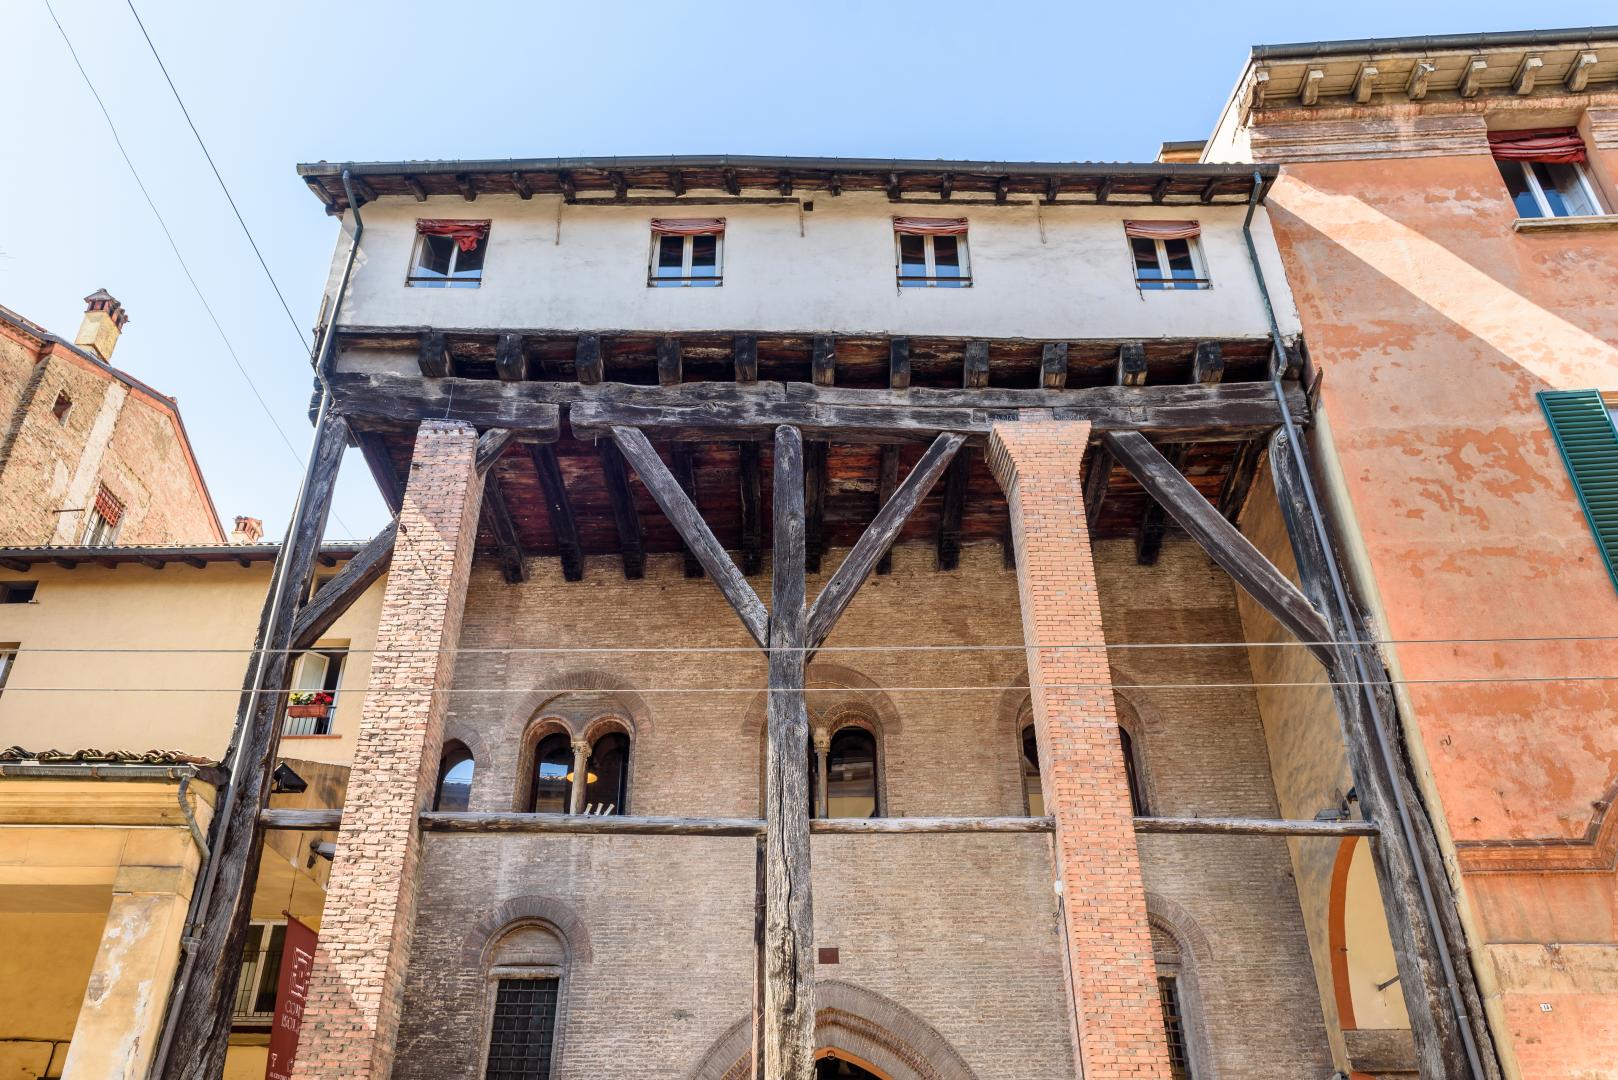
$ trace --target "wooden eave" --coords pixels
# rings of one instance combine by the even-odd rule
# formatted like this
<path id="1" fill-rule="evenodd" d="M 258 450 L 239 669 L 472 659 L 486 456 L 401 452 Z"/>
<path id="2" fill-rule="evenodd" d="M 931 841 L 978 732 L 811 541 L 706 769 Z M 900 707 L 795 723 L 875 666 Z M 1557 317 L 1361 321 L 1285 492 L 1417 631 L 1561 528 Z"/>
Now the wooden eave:
<path id="1" fill-rule="evenodd" d="M 303 164 L 298 173 L 331 214 L 348 208 L 341 175 L 347 169 L 357 204 L 392 195 L 419 200 L 450 195 L 472 202 L 482 195 L 561 195 L 570 203 L 654 201 L 800 199 L 810 194 L 835 196 L 848 192 L 881 192 L 895 202 L 928 201 L 966 204 L 1003 202 L 1192 204 L 1245 202 L 1250 196 L 1256 171 L 1266 189 L 1276 174 L 1271 166 L 1146 163 L 1058 163 L 738 156 L 679 156 Z"/>

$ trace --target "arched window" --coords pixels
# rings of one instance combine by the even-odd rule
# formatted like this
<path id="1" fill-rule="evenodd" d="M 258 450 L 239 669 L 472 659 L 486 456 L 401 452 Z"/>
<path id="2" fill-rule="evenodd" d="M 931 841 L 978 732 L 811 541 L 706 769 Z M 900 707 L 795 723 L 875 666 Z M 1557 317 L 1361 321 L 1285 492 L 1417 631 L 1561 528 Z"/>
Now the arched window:
<path id="1" fill-rule="evenodd" d="M 572 761 L 571 740 L 565 732 L 554 732 L 541 740 L 535 750 L 529 811 L 536 813 L 568 813 L 570 809 Z"/>
<path id="2" fill-rule="evenodd" d="M 1169 1059 L 1171 1080 L 1200 1080 L 1210 1075 L 1208 1047 L 1202 1023 L 1195 973 L 1179 941 L 1154 914 L 1150 923 L 1160 1004 Z"/>
<path id="3" fill-rule="evenodd" d="M 487 971 L 489 998 L 489 1040 L 485 1076 L 492 1078 L 549 1078 L 557 1045 L 557 1020 L 567 972 L 566 951 L 559 937 L 549 926 L 539 923 L 521 923 L 505 932 L 490 951 Z"/>
<path id="4" fill-rule="evenodd" d="M 625 814 L 627 809 L 630 739 L 626 733 L 615 731 L 600 736 L 592 745 L 587 773 L 584 800 L 586 807 L 594 808 L 595 813 Z"/>
<path id="5" fill-rule="evenodd" d="M 1133 815 L 1137 817 L 1150 816 L 1150 809 L 1146 798 L 1132 736 L 1126 728 L 1119 726 L 1118 730 Z"/>
<path id="6" fill-rule="evenodd" d="M 1043 797 L 1037 741 L 1034 726 L 1030 724 L 1023 727 L 1021 733 L 1021 770 L 1023 790 L 1027 815 L 1035 817 L 1044 816 L 1045 810 Z"/>
<path id="7" fill-rule="evenodd" d="M 433 805 L 434 811 L 463 812 L 469 809 L 471 789 L 475 770 L 475 762 L 472 754 L 465 746 L 457 741 L 452 741 L 446 745 L 443 753 Z"/>
<path id="8" fill-rule="evenodd" d="M 850 726 L 833 733 L 827 757 L 827 817 L 869 818 L 879 816 L 877 777 L 877 749 L 875 736 L 863 727 Z"/>

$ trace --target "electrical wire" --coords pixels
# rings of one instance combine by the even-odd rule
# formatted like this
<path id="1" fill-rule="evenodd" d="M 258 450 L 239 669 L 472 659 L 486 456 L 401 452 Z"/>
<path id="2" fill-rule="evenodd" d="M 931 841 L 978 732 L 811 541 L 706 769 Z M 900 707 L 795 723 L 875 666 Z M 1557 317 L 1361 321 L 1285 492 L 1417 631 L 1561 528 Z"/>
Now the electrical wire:
<path id="1" fill-rule="evenodd" d="M 130 157 L 111 115 L 78 55 L 69 36 L 60 22 L 49 0 L 42 0 L 87 88 L 91 93 L 107 124 L 118 150 L 161 229 L 186 278 L 217 332 L 233 362 L 266 416 L 297 463 L 302 466 L 303 462 L 287 433 L 276 418 L 242 361 L 187 264 L 168 226 Z M 333 515 L 346 532 L 354 532 L 334 510 Z"/>

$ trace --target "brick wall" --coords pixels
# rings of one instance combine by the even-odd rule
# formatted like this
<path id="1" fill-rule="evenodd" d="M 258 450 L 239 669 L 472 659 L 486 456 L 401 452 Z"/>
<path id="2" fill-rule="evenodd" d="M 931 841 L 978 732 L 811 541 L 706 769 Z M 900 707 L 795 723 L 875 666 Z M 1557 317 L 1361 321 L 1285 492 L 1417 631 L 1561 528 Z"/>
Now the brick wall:
<path id="1" fill-rule="evenodd" d="M 476 1074 L 487 1028 L 487 982 L 480 958 L 490 912 L 528 897 L 556 901 L 588 936 L 588 958 L 568 970 L 556 1076 L 579 1080 L 688 1077 L 750 1008 L 753 850 L 747 839 L 431 836 L 424 843 L 421 901 L 394 1074 L 401 1078 Z M 749 639 L 709 581 L 684 579 L 679 557 L 652 556 L 644 582 L 625 582 L 616 559 L 590 559 L 584 582 L 565 583 L 554 560 L 531 560 L 531 582 L 507 586 L 492 562 L 473 569 L 461 642 L 464 648 L 577 649 L 573 652 L 462 653 L 450 708 L 444 736 L 464 740 L 478 756 L 473 808 L 510 811 L 524 788 L 524 732 L 546 717 L 577 725 L 612 711 L 636 728 L 629 809 L 636 814 L 745 816 L 759 813 L 763 664 L 756 652 L 622 654 L 600 648 L 695 646 L 746 648 Z M 879 993 L 930 1026 L 979 1077 L 1071 1078 L 1073 1066 L 1048 837 L 821 837 L 814 840 L 817 944 L 838 948 L 840 962 L 817 973 Z M 1022 640 L 1016 578 L 993 547 L 967 547 L 957 573 L 937 573 L 930 547 L 897 549 L 893 575 L 868 581 L 811 669 L 811 720 L 862 704 L 880 728 L 888 812 L 914 815 L 1023 813 L 1016 721 L 1026 676 L 1021 649 L 950 652 L 837 651 L 896 644 L 1018 645 Z M 1302 934 L 1282 842 L 1164 837 L 1142 845 L 1146 891 L 1189 942 L 1215 1076 L 1284 1080 L 1324 1075 L 1325 1044 Z M 1133 690 L 1150 787 L 1169 811 L 1208 814 L 1273 808 L 1262 738 L 1250 693 Z M 1169 542 L 1158 568 L 1136 568 L 1131 544 L 1100 545 L 1097 559 L 1103 621 L 1131 641 L 1184 633 L 1191 640 L 1232 640 L 1236 616 L 1230 584 L 1188 542 Z M 1245 655 L 1233 649 L 1174 662 L 1176 678 L 1247 679 Z M 1139 684 L 1153 683 L 1161 656 L 1116 652 L 1116 673 Z M 983 686 L 994 690 L 870 694 L 858 687 Z M 743 694 L 649 692 L 666 688 L 744 688 Z M 842 553 L 832 552 L 810 590 L 822 585 Z"/>
<path id="2" fill-rule="evenodd" d="M 377 635 L 377 641 L 345 805 L 345 819 L 332 869 L 296 1069 L 298 1078 L 362 1077 L 380 1080 L 389 1076 L 418 898 L 420 843 L 414 817 L 430 797 L 436 778 L 446 699 L 453 666 L 452 648 L 459 636 L 482 484 L 474 469 L 477 435 L 469 425 L 452 421 L 425 421 L 419 428 Z"/>

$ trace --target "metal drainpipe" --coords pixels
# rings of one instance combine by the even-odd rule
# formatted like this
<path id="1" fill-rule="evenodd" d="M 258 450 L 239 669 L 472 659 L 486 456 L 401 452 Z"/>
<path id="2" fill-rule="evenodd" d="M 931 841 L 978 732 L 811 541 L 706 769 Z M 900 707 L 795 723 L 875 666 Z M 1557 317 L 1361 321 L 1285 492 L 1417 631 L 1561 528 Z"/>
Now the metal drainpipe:
<path id="1" fill-rule="evenodd" d="M 305 472 L 299 487 L 280 554 L 284 555 L 308 495 L 314 456 L 313 450 L 332 406 L 332 395 L 325 371 L 334 350 L 336 320 L 351 277 L 364 227 L 350 186 L 350 173 L 345 167 L 342 178 L 349 207 L 354 216 L 355 230 L 332 308 L 313 366 L 322 391 Z M 207 859 L 198 889 L 194 890 L 181 940 L 182 957 L 178 976 L 170 997 L 161 1041 L 148 1070 L 148 1077 L 161 1076 L 172 1042 L 174 1026 L 188 990 L 197 936 L 204 924 L 199 915 L 206 910 L 217 881 L 217 860 Z M 212 851 L 221 851 L 228 833 L 230 816 L 240 789 L 231 776 L 247 727 L 263 692 L 266 653 L 261 649 L 254 654 L 249 704 L 238 716 L 222 766 L 226 776 L 222 798 L 213 818 L 216 826 Z M 282 588 L 288 568 L 288 560 L 277 557 L 270 584 L 272 604 L 265 627 L 273 626 L 279 617 Z"/>
<path id="2" fill-rule="evenodd" d="M 1263 187 L 1263 177 L 1256 169 L 1242 229 L 1249 260 L 1260 292 L 1272 340 L 1271 383 L 1279 406 L 1289 449 L 1300 476 L 1314 531 L 1322 548 L 1338 614 L 1350 635 L 1351 654 L 1360 684 L 1358 691 L 1369 708 L 1379 755 L 1391 781 L 1403 841 L 1411 853 L 1426 918 L 1433 929 L 1442 969 L 1473 1076 L 1486 1077 L 1459 987 L 1458 978 L 1438 914 L 1436 897 L 1419 849 L 1411 813 L 1403 792 L 1402 769 L 1393 751 L 1385 719 L 1370 688 L 1373 677 L 1365 662 L 1344 581 L 1334 554 L 1331 537 L 1299 445 L 1299 432 L 1289 409 L 1280 377 L 1285 347 L 1250 229 Z"/>

